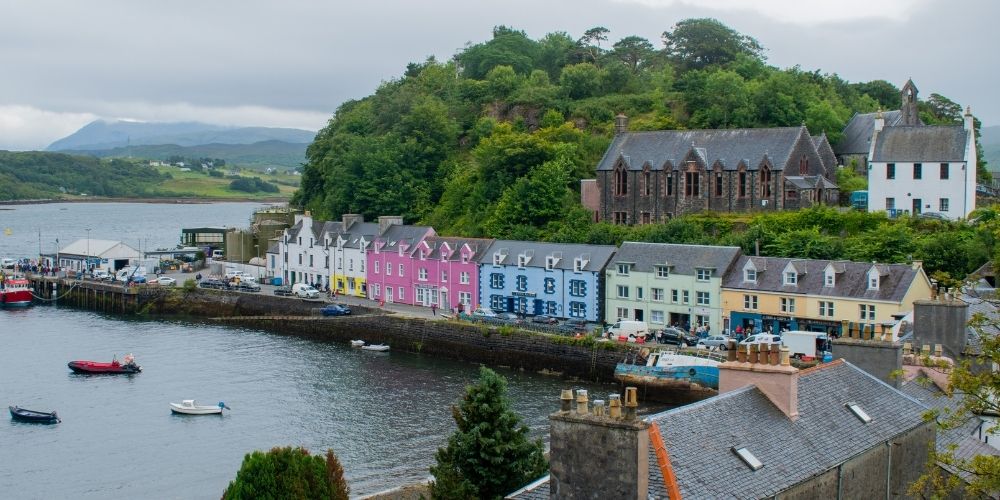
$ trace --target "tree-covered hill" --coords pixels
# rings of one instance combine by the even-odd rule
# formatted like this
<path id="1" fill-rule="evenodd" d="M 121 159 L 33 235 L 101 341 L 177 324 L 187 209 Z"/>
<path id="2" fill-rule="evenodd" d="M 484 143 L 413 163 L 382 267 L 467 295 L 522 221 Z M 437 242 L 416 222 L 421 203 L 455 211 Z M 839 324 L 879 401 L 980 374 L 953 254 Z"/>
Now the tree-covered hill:
<path id="1" fill-rule="evenodd" d="M 305 160 L 306 143 L 294 143 L 271 140 L 247 144 L 222 144 L 216 143 L 191 146 L 181 146 L 173 144 L 129 146 L 102 150 L 70 150 L 62 151 L 68 154 L 89 155 L 101 158 L 141 158 L 151 160 L 166 161 L 173 157 L 222 159 L 228 163 L 257 170 L 263 170 L 269 167 L 284 169 L 299 169 Z"/>
<path id="2" fill-rule="evenodd" d="M 43 152 L 14 152 L 0 151 L 0 200 L 57 198 L 67 194 L 106 197 L 144 197 L 153 195 L 156 184 L 167 178 L 155 169 L 124 160 L 102 160 L 91 157 Z"/>
<path id="3" fill-rule="evenodd" d="M 503 26 L 496 27 L 490 40 L 467 47 L 445 63 L 431 58 L 422 63 L 411 63 L 399 78 L 382 84 L 372 96 L 344 103 L 309 147 L 301 186 L 293 200 L 322 217 L 336 217 L 345 212 L 368 215 L 402 214 L 407 221 L 431 224 L 444 234 L 552 240 L 567 232 L 579 235 L 589 230 L 589 216 L 579 203 L 579 179 L 590 178 L 611 137 L 615 114 L 628 114 L 631 130 L 793 126 L 806 125 L 813 134 L 825 133 L 834 144 L 853 113 L 899 108 L 899 89 L 886 81 L 850 83 L 832 73 L 768 66 L 759 42 L 712 19 L 688 19 L 667 28 L 661 40 L 651 41 L 626 33 L 613 37 L 609 30 L 597 26 L 578 36 L 556 31 L 534 41 L 521 31 Z M 937 95 L 920 106 L 925 123 L 951 122 L 960 116 L 961 106 Z"/>

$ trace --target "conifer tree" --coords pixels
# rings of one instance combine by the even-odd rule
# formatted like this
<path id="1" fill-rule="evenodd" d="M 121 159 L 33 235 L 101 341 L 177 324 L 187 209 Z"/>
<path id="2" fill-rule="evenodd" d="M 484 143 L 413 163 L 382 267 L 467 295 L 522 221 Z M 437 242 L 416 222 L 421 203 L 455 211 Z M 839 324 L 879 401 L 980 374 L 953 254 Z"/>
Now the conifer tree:
<path id="1" fill-rule="evenodd" d="M 504 378 L 486 367 L 481 367 L 479 381 L 474 385 L 467 387 L 465 396 L 459 406 L 451 408 L 458 428 L 449 439 L 446 447 L 437 449 L 435 465 L 430 468 L 434 480 L 431 484 L 432 497 L 436 499 L 487 499 L 500 498 L 544 474 L 547 468 L 541 440 L 528 440 L 529 429 L 513 411 L 507 393 L 507 383 Z"/>
<path id="2" fill-rule="evenodd" d="M 350 491 L 343 476 L 343 468 L 332 450 L 328 450 L 325 457 L 311 455 L 305 448 L 277 447 L 267 452 L 255 451 L 246 455 L 235 479 L 227 487 L 223 494 L 223 500 L 260 499 L 300 499 L 347 500 Z"/>

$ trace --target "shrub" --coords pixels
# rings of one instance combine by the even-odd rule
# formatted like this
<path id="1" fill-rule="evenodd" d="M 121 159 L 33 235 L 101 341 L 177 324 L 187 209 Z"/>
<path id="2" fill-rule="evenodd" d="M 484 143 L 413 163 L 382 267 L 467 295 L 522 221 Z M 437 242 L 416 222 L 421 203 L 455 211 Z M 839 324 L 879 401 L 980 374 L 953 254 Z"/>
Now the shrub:
<path id="1" fill-rule="evenodd" d="M 223 494 L 223 499 L 260 499 L 265 498 L 278 499 L 348 499 L 349 489 L 343 477 L 343 468 L 331 449 L 327 450 L 325 457 L 311 455 L 305 448 L 277 447 L 267 452 L 255 451 L 246 455 L 235 479 L 228 486 Z"/>

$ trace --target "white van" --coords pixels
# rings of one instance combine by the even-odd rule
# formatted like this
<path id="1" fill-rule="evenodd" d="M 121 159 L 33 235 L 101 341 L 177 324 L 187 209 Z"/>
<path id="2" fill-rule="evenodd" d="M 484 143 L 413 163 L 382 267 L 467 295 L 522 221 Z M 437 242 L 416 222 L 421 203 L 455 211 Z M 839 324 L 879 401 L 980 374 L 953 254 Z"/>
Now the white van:
<path id="1" fill-rule="evenodd" d="M 608 327 L 605 333 L 608 338 L 613 340 L 622 337 L 633 340 L 639 338 L 644 338 L 649 331 L 647 323 L 643 321 L 621 320 Z"/>
<path id="2" fill-rule="evenodd" d="M 782 334 L 782 339 L 783 343 L 789 350 L 791 356 L 800 358 L 804 356 L 813 357 L 821 357 L 824 351 L 829 350 L 829 340 L 827 334 L 822 332 L 800 331 L 787 331 Z"/>
<path id="3" fill-rule="evenodd" d="M 740 345 L 744 345 L 748 346 L 752 344 L 775 344 L 782 345 L 782 337 L 767 333 L 759 333 L 750 336 L 740 342 Z"/>
<path id="4" fill-rule="evenodd" d="M 308 284 L 304 283 L 297 283 L 292 286 L 292 291 L 293 295 L 301 298 L 305 298 L 314 299 L 319 297 L 319 292 L 315 288 Z"/>

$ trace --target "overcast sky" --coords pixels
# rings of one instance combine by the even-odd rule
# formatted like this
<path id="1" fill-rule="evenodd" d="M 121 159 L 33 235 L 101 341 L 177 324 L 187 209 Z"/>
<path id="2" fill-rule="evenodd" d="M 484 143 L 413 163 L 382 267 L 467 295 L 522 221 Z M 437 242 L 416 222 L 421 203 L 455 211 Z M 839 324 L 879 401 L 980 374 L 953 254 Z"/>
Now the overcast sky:
<path id="1" fill-rule="evenodd" d="M 714 17 L 761 42 L 771 65 L 833 72 L 850 81 L 887 80 L 900 87 L 911 76 L 925 98 L 935 91 L 973 109 L 986 125 L 1000 125 L 1000 104 L 995 96 L 1000 70 L 995 31 L 1000 14 L 1000 1 L 974 0 L 425 0 L 310 1 L 216 0 L 127 1 L 95 0 L 0 0 L 0 150 L 40 149 L 96 118 L 153 121 L 198 121 L 228 125 L 321 128 L 341 102 L 371 94 L 381 81 L 399 77 L 408 62 L 420 62 L 430 55 L 446 61 L 467 43 L 488 40 L 493 26 L 503 24 L 524 30 L 535 40 L 552 31 L 565 31 L 576 39 L 589 27 L 604 26 L 611 30 L 610 42 L 631 35 L 643 36 L 661 48 L 660 34 L 685 17 Z"/>

